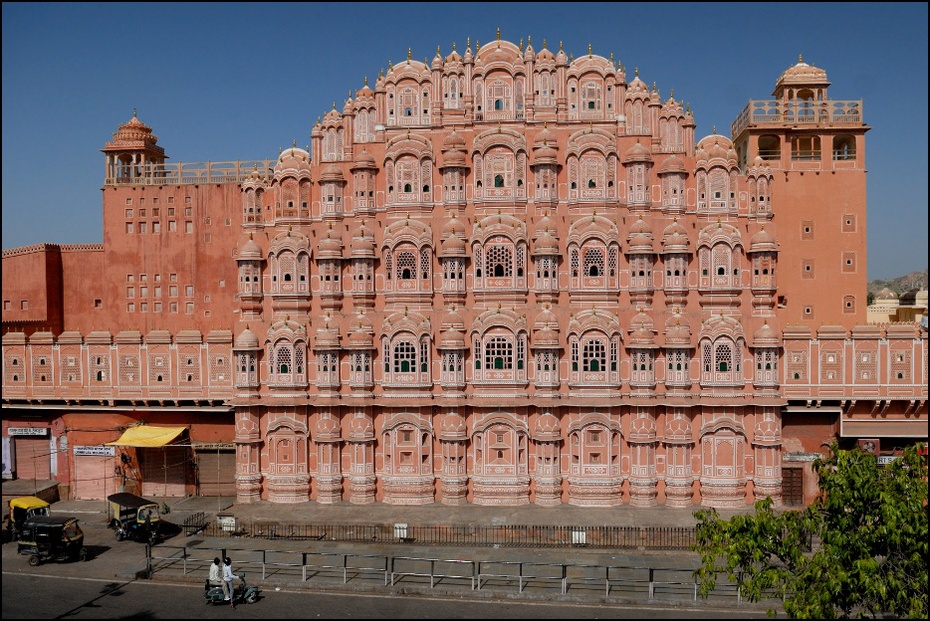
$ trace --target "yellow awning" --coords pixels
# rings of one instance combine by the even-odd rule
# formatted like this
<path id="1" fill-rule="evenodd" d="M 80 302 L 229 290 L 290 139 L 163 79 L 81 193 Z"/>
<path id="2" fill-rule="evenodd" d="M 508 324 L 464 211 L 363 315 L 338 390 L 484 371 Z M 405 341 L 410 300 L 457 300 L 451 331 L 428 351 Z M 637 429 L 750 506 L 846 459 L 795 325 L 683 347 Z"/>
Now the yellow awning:
<path id="1" fill-rule="evenodd" d="M 160 427 L 144 425 L 132 427 L 124 431 L 122 435 L 117 441 L 104 443 L 107 445 L 114 446 L 147 447 L 145 448 L 158 447 L 162 447 L 168 444 L 182 433 L 187 427 Z"/>

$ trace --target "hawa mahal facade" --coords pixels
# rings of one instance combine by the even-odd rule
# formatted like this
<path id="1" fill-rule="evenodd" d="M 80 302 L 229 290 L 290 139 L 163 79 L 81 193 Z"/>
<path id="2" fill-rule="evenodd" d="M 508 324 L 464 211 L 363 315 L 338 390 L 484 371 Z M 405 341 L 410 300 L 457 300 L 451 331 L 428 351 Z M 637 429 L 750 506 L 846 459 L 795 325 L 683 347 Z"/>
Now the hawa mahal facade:
<path id="1" fill-rule="evenodd" d="M 420 62 L 407 58 L 327 112 L 312 128 L 310 149 L 291 146 L 269 161 L 174 164 L 136 113 L 104 144 L 103 244 L 27 246 L 3 251 L 3 428 L 5 476 L 56 480 L 64 496 L 96 499 L 121 489 L 149 495 L 235 495 L 238 501 L 421 504 L 738 507 L 770 495 L 780 504 L 805 504 L 817 491 L 809 464 L 832 438 L 886 452 L 927 437 L 927 333 L 914 323 L 866 325 L 866 131 L 861 100 L 830 100 L 826 72 L 800 60 L 777 77 L 772 99 L 749 101 L 725 135 L 696 136 L 693 111 L 609 58 L 498 40 Z M 171 441 L 136 443 L 123 434 L 153 427 L 168 428 Z"/>

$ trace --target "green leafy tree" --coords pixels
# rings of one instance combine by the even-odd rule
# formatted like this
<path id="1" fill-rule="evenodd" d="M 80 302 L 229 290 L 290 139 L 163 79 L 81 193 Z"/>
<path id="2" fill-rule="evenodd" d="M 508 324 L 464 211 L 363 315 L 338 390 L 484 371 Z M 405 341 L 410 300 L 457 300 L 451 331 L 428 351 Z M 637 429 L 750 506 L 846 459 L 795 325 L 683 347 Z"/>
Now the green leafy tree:
<path id="1" fill-rule="evenodd" d="M 755 503 L 755 515 L 738 515 L 723 521 L 714 509 L 696 511 L 697 524 L 694 550 L 700 553 L 703 565 L 694 573 L 704 598 L 716 587 L 717 576 L 724 573 L 750 602 L 778 597 L 790 618 L 838 618 L 875 616 L 889 614 L 899 618 L 928 618 L 928 503 L 927 459 L 914 445 L 905 449 L 902 456 L 888 465 L 879 465 L 875 456 L 860 449 L 842 450 L 834 441 L 830 455 L 814 461 L 813 468 L 819 479 L 820 494 L 810 506 L 800 510 L 776 510 L 770 497 Z"/>

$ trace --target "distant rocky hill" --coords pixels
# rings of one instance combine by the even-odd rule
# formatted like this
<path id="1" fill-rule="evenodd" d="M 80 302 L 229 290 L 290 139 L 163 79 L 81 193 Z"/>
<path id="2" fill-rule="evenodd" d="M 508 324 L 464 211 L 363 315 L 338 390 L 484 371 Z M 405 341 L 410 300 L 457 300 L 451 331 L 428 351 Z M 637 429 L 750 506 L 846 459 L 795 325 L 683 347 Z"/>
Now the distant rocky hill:
<path id="1" fill-rule="evenodd" d="M 928 270 L 912 272 L 906 275 L 887 280 L 877 279 L 868 282 L 868 294 L 874 294 L 883 289 L 887 288 L 899 295 L 910 290 L 921 288 L 927 288 L 928 284 Z"/>

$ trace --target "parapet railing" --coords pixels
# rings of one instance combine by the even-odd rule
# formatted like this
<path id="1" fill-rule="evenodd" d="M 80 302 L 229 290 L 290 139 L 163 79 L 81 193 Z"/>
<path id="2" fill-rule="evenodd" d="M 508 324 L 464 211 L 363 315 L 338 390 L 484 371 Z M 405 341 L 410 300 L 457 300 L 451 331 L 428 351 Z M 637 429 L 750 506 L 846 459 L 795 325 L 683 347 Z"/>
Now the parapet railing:
<path id="1" fill-rule="evenodd" d="M 275 165 L 277 160 L 238 160 L 226 162 L 177 162 L 154 165 L 116 165 L 116 169 L 105 178 L 105 185 L 146 185 L 150 186 L 199 184 L 206 183 L 237 183 L 243 181 L 256 170 L 263 176 L 268 175 Z"/>
<path id="2" fill-rule="evenodd" d="M 216 522 L 208 523 L 205 530 L 206 536 L 240 536 L 244 537 L 291 540 L 322 540 L 340 542 L 416 543 L 422 545 L 531 547 L 542 548 L 571 547 L 665 550 L 690 550 L 694 540 L 694 527 L 580 526 L 498 525 L 494 526 L 448 525 L 336 524 L 294 523 L 265 520 L 238 520 L 234 528 L 222 527 Z"/>

